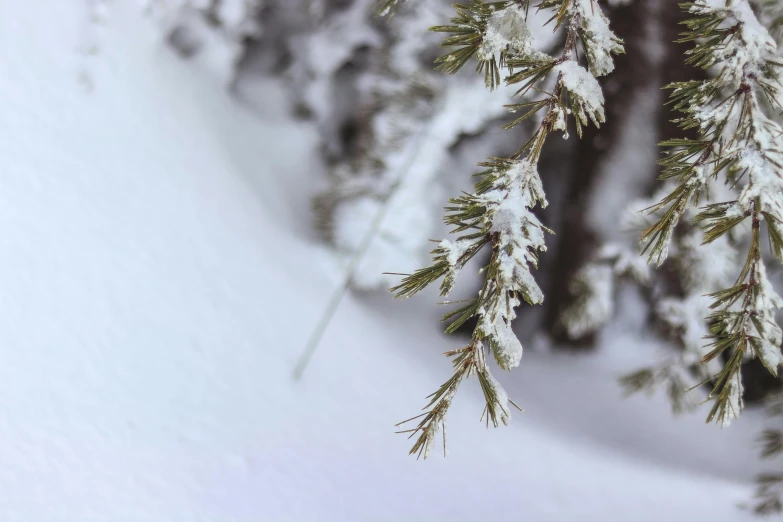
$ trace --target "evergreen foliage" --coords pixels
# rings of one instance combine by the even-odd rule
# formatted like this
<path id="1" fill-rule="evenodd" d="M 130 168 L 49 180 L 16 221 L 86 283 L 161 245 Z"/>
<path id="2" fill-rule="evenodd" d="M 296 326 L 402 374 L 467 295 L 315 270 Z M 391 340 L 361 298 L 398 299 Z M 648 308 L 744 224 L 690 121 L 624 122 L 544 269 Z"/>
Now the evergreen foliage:
<path id="1" fill-rule="evenodd" d="M 437 44 L 437 35 L 426 30 L 452 12 L 452 8 L 442 1 L 407 3 L 389 20 L 371 27 L 364 38 L 355 40 L 354 47 L 345 50 L 343 34 L 359 16 L 372 18 L 373 0 L 371 4 L 356 2 L 346 10 L 330 15 L 323 27 L 303 34 L 303 51 L 296 61 L 302 80 L 291 85 L 303 91 L 303 102 L 314 109 L 330 161 L 330 185 L 314 201 L 316 221 L 323 238 L 332 246 L 340 261 L 362 257 L 350 274 L 350 286 L 355 289 L 368 290 L 391 286 L 398 278 L 383 273 L 389 270 L 408 272 L 426 262 L 430 239 L 435 234 L 443 171 L 463 135 L 480 134 L 505 111 L 496 94 L 483 89 L 481 79 L 470 75 L 448 80 L 433 70 L 431 53 Z M 332 73 L 322 78 L 312 76 L 324 68 L 311 49 L 324 47 L 328 41 L 333 55 L 344 54 L 347 60 L 362 60 L 362 69 L 354 69 L 356 76 L 340 83 L 330 84 Z M 353 92 L 350 98 L 332 105 L 349 105 L 349 117 L 337 122 L 320 95 L 330 91 L 334 93 Z M 344 129 L 349 129 L 348 137 L 342 142 L 334 137 L 344 135 Z M 464 111 L 465 105 L 471 105 L 476 110 Z"/>
<path id="2" fill-rule="evenodd" d="M 681 347 L 682 351 L 657 366 L 641 369 L 622 378 L 620 382 L 627 393 L 651 392 L 659 388 L 665 389 L 675 413 L 690 409 L 698 403 L 686 391 L 717 374 L 722 368 L 717 358 L 703 364 L 702 359 L 710 350 L 703 341 L 709 334 L 710 320 L 704 316 L 711 303 L 710 294 L 733 284 L 737 273 L 742 267 L 738 247 L 725 236 L 703 245 L 703 232 L 692 224 L 699 212 L 699 208 L 687 207 L 681 224 L 674 230 L 669 247 L 671 264 L 667 273 L 656 277 L 640 253 L 644 245 L 638 245 L 638 237 L 664 215 L 665 209 L 645 212 L 673 190 L 675 184 L 667 183 L 650 198 L 633 201 L 622 215 L 621 226 L 625 231 L 625 241 L 606 244 L 598 251 L 597 255 L 578 272 L 572 282 L 573 303 L 563 312 L 562 321 L 570 337 L 577 339 L 594 332 L 614 316 L 616 287 L 623 281 L 629 280 L 639 285 L 651 302 L 654 319 L 665 333 Z M 716 185 L 704 196 L 707 203 L 724 201 L 736 197 L 736 193 L 730 186 Z M 673 278 L 676 284 L 666 284 L 665 278 Z"/>
<path id="3" fill-rule="evenodd" d="M 530 138 L 511 157 L 490 159 L 482 164 L 473 193 L 450 200 L 444 220 L 457 236 L 455 240 L 442 240 L 433 252 L 434 263 L 407 276 L 391 291 L 405 299 L 442 278 L 441 294 L 447 296 L 462 267 L 487 246 L 491 251 L 490 262 L 481 270 L 486 278 L 478 296 L 443 318 L 451 322 L 446 332 L 451 332 L 474 315 L 479 319 L 469 345 L 446 354 L 452 358 L 454 374 L 431 397 L 424 414 L 404 422 L 420 419 L 414 428 L 402 431 L 417 437 L 410 453 L 428 457 L 437 432 L 445 428 L 446 415 L 459 386 L 468 376 L 477 375 L 485 398 L 484 418 L 494 426 L 509 422 L 511 400 L 491 374 L 484 357 L 489 348 L 500 368 L 508 370 L 519 365 L 523 347 L 510 327 L 522 299 L 531 305 L 541 303 L 544 297 L 531 272 L 538 264 L 538 255 L 545 250 L 545 234 L 550 232 L 531 211 L 537 205 L 546 206 L 546 200 L 537 167 L 542 149 L 550 133 L 560 131 L 566 135 L 568 115 L 572 116 L 578 133 L 587 124 L 599 125 L 604 119 L 603 94 L 595 77 L 613 71 L 612 55 L 622 52 L 622 42 L 609 30 L 608 23 L 599 6 L 591 0 L 544 0 L 535 5 L 519 0 L 488 3 L 472 0 L 454 6 L 456 13 L 450 25 L 433 27 L 434 31 L 448 33 L 442 45 L 457 48 L 437 60 L 439 70 L 453 74 L 471 59 L 475 60 L 488 88 L 493 89 L 502 82 L 517 88 L 517 95 L 539 92 L 541 98 L 512 105 L 510 109 L 526 111 L 510 127 L 536 115 L 538 123 Z M 550 11 L 552 30 L 563 29 L 564 41 L 559 57 L 538 51 L 526 23 L 529 9 Z M 579 56 L 587 57 L 587 68 L 578 62 Z M 547 91 L 546 83 L 551 77 L 554 81 Z"/>
<path id="4" fill-rule="evenodd" d="M 765 105 L 775 112 L 781 109 L 779 94 L 781 63 L 777 60 L 775 42 L 758 20 L 746 0 L 725 2 L 696 2 L 683 5 L 691 14 L 681 41 L 696 43 L 688 53 L 687 63 L 704 68 L 716 68 L 716 74 L 708 80 L 672 84 L 671 104 L 684 115 L 678 122 L 682 130 L 697 129 L 700 137 L 671 139 L 661 143 L 667 150 L 661 179 L 674 181 L 674 188 L 651 209 L 664 213 L 642 236 L 650 262 L 659 265 L 666 259 L 673 231 L 688 207 L 698 207 L 701 197 L 722 174 L 725 184 L 739 191 L 735 199 L 704 205 L 692 221 L 703 230 L 705 244 L 710 244 L 728 234 L 748 242 L 746 259 L 734 284 L 710 293 L 709 340 L 711 350 L 701 358 L 705 363 L 725 356 L 726 362 L 714 379 L 713 389 L 709 396 L 714 402 L 707 419 L 726 425 L 738 416 L 742 407 L 741 366 L 744 358 L 758 356 L 773 375 L 781 363 L 781 331 L 773 315 L 783 304 L 767 279 L 765 265 L 761 255 L 762 221 L 765 226 L 771 250 L 779 259 L 783 244 L 780 229 L 783 216 L 781 151 L 777 143 L 782 131 L 778 123 L 768 117 Z M 750 221 L 750 230 L 741 225 Z"/>
<path id="5" fill-rule="evenodd" d="M 666 284 L 653 284 L 649 274 L 638 270 L 630 260 L 635 250 L 630 244 L 607 244 L 577 276 L 572 284 L 576 300 L 562 318 L 573 338 L 594 331 L 612 317 L 615 280 L 629 276 L 648 289 L 655 316 L 667 331 L 677 335 L 684 351 L 658 367 L 644 368 L 622 378 L 620 383 L 630 394 L 664 388 L 675 413 L 695 407 L 690 391 L 694 385 L 710 383 L 712 404 L 707 420 L 726 425 L 741 412 L 743 392 L 741 366 L 750 358 L 758 357 L 775 377 L 780 363 L 781 332 L 774 316 L 782 304 L 765 274 L 768 263 L 781 260 L 780 206 L 782 199 L 779 114 L 781 78 L 779 55 L 783 9 L 780 3 L 762 0 L 751 6 L 745 1 L 682 4 L 689 17 L 681 41 L 696 45 L 687 54 L 687 63 L 708 69 L 711 79 L 672 84 L 671 106 L 685 115 L 676 121 L 680 127 L 698 137 L 666 140 L 661 192 L 650 200 L 631 203 L 630 210 L 648 209 L 626 226 L 633 231 L 643 225 L 641 250 L 647 250 L 649 260 L 658 265 L 668 258 L 673 258 L 667 276 L 676 275 L 680 293 L 671 296 Z M 783 473 L 769 472 L 757 476 L 755 512 L 764 515 L 783 511 Z M 760 434 L 761 458 L 772 459 L 783 453 L 783 432 L 773 427 Z M 769 410 L 774 418 L 783 414 L 783 393 L 773 394 Z"/>
<path id="6" fill-rule="evenodd" d="M 765 263 L 771 258 L 781 259 L 781 204 L 783 197 L 781 151 L 778 143 L 782 130 L 774 118 L 780 110 L 781 65 L 776 55 L 776 43 L 745 0 L 685 3 L 681 6 L 689 14 L 680 42 L 695 44 L 686 54 L 686 63 L 710 70 L 709 80 L 672 83 L 671 106 L 683 115 L 677 122 L 682 131 L 695 132 L 697 137 L 664 140 L 665 157 L 661 160 L 663 187 L 650 203 L 636 202 L 631 207 L 648 207 L 635 226 L 652 218 L 642 233 L 642 249 L 652 264 L 661 265 L 672 252 L 682 296 L 669 296 L 659 291 L 651 293 L 656 317 L 680 338 L 684 353 L 659 367 L 643 369 L 621 380 L 628 391 L 648 391 L 661 385 L 667 389 L 677 411 L 688 402 L 677 396 L 696 383 L 711 383 L 713 405 L 707 417 L 725 426 L 740 414 L 742 403 L 741 365 L 747 358 L 758 357 L 774 376 L 781 362 L 781 332 L 774 315 L 783 303 L 768 280 Z M 647 287 L 652 281 L 626 260 L 634 251 L 629 245 L 609 245 L 600 253 L 574 280 L 575 303 L 565 312 L 563 321 L 574 338 L 594 330 L 612 316 L 614 278 L 628 274 Z M 779 23 L 766 2 L 761 9 L 774 28 Z M 762 229 L 766 232 L 769 254 L 762 248 Z"/>

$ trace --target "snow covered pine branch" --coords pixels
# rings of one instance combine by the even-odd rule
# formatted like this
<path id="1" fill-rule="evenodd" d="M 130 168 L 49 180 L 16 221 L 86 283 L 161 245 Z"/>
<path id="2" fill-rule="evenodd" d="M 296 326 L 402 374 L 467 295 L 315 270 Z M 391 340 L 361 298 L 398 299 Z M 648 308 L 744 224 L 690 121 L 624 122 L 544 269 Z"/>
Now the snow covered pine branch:
<path id="1" fill-rule="evenodd" d="M 643 288 L 651 302 L 652 319 L 661 325 L 681 350 L 663 362 L 642 368 L 620 378 L 620 382 L 627 394 L 642 392 L 649 394 L 660 388 L 664 389 L 675 413 L 693 409 L 699 402 L 685 392 L 721 371 L 721 361 L 714 359 L 702 365 L 701 360 L 710 351 L 703 339 L 709 335 L 709 320 L 703 316 L 711 303 L 709 294 L 733 285 L 741 266 L 739 249 L 743 246 L 734 244 L 725 235 L 708 244 L 702 244 L 703 236 L 701 229 L 691 226 L 679 226 L 673 233 L 669 247 L 669 270 L 655 274 L 645 258 L 638 254 L 643 247 L 638 240 L 641 233 L 665 214 L 662 208 L 645 215 L 644 210 L 652 208 L 677 185 L 668 180 L 650 197 L 632 201 L 620 217 L 621 237 L 603 245 L 592 259 L 574 275 L 570 289 L 575 298 L 561 315 L 562 323 L 571 339 L 578 339 L 608 324 L 614 315 L 618 288 L 626 282 L 633 282 Z M 704 197 L 706 203 L 727 201 L 736 198 L 736 190 L 724 185 L 715 185 Z M 692 222 L 700 211 L 690 206 L 683 214 L 682 222 Z"/>
<path id="2" fill-rule="evenodd" d="M 535 6 L 528 0 L 512 0 L 490 3 L 473 0 L 455 5 L 456 15 L 449 25 L 432 27 L 433 31 L 447 33 L 442 45 L 457 49 L 437 59 L 437 69 L 452 74 L 475 57 L 478 71 L 484 75 L 487 88 L 494 89 L 502 80 L 508 85 L 519 86 L 517 95 L 525 95 L 554 77 L 554 83 L 541 99 L 510 105 L 512 112 L 523 111 L 523 115 L 506 126 L 512 127 L 534 116 L 540 120 L 532 136 L 516 153 L 506 158 L 491 158 L 482 164 L 474 192 L 451 200 L 444 219 L 457 235 L 455 240 L 443 240 L 433 252 L 433 264 L 405 277 L 393 290 L 397 297 L 407 298 L 441 278 L 440 293 L 447 296 L 464 265 L 486 246 L 492 250 L 489 264 L 481 269 L 486 278 L 478 296 L 463 306 L 446 314 L 443 320 L 451 322 L 445 331 L 452 332 L 476 315 L 478 322 L 469 345 L 447 353 L 452 359 L 454 373 L 430 398 L 424 413 L 405 422 L 420 419 L 414 428 L 401 431 L 417 437 L 410 453 L 427 458 L 437 433 L 443 429 L 445 455 L 445 417 L 458 388 L 465 378 L 474 374 L 478 377 L 486 403 L 483 418 L 494 426 L 508 422 L 512 402 L 491 373 L 485 359 L 487 344 L 499 366 L 506 370 L 519 366 L 523 347 L 510 327 L 522 298 L 531 305 L 541 303 L 544 297 L 530 271 L 538 262 L 538 252 L 545 250 L 545 232 L 550 232 L 530 210 L 538 204 L 545 206 L 546 201 L 537 165 L 544 144 L 551 131 L 562 131 L 567 138 L 567 117 L 572 115 L 578 134 L 590 122 L 597 126 L 604 121 L 604 98 L 596 77 L 610 73 L 614 67 L 612 55 L 624 52 L 622 42 L 612 33 L 600 7 L 592 0 L 543 0 Z M 554 31 L 563 28 L 565 36 L 561 56 L 555 57 L 536 50 L 527 21 L 528 9 L 551 11 Z M 578 62 L 579 55 L 586 57 L 586 67 Z"/>
<path id="3" fill-rule="evenodd" d="M 774 316 L 783 303 L 768 280 L 761 252 L 761 226 L 764 221 L 772 252 L 779 260 L 783 251 L 783 159 L 778 143 L 783 129 L 765 113 L 783 109 L 780 98 L 781 65 L 776 56 L 777 44 L 756 17 L 747 0 L 707 0 L 683 5 L 692 16 L 685 22 L 687 30 L 682 41 L 694 41 L 696 46 L 688 52 L 687 62 L 698 67 L 715 69 L 715 75 L 706 81 L 688 81 L 670 85 L 672 104 L 685 116 L 678 122 L 682 129 L 696 129 L 700 134 L 697 139 L 672 139 L 662 143 L 668 150 L 661 164 L 664 168 L 661 178 L 675 182 L 674 189 L 652 208 L 652 212 L 663 211 L 659 220 L 643 234 L 650 262 L 660 265 L 667 257 L 672 234 L 681 217 L 689 207 L 698 207 L 700 198 L 710 191 L 710 184 L 723 174 L 725 184 L 737 190 L 735 199 L 701 207 L 693 221 L 703 229 L 703 242 L 709 244 L 727 235 L 735 242 L 747 244 L 747 255 L 735 283 L 710 295 L 712 313 L 708 316 L 710 351 L 701 359 L 705 363 L 726 355 L 726 363 L 714 378 L 710 399 L 715 400 L 707 419 L 726 425 L 740 414 L 742 403 L 741 365 L 745 358 L 758 356 L 769 371 L 776 376 L 781 360 L 780 346 L 782 335 Z"/>

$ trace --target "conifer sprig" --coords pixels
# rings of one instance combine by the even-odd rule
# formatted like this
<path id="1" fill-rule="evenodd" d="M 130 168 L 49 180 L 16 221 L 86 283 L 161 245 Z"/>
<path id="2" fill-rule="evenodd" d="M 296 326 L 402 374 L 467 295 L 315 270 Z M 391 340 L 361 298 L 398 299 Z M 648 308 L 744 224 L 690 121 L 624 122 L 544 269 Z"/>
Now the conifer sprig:
<path id="1" fill-rule="evenodd" d="M 697 129 L 700 135 L 697 139 L 681 138 L 663 142 L 666 156 L 659 162 L 663 167 L 661 178 L 676 182 L 675 188 L 650 210 L 663 214 L 642 236 L 650 262 L 659 265 L 666 259 L 673 231 L 687 209 L 698 206 L 700 197 L 722 173 L 726 184 L 739 190 L 737 199 L 703 207 L 693 221 L 703 229 L 705 243 L 711 243 L 728 234 L 741 238 L 747 236 L 741 224 L 751 221 L 746 261 L 734 285 L 711 294 L 709 347 L 711 351 L 702 358 L 703 363 L 725 357 L 723 369 L 714 377 L 714 385 L 709 398 L 715 401 L 707 419 L 725 425 L 738 416 L 742 408 L 741 364 L 745 358 L 758 356 L 773 375 L 783 360 L 780 353 L 781 331 L 774 318 L 775 311 L 783 306 L 783 302 L 769 284 L 761 254 L 761 223 L 766 222 L 767 235 L 773 252 L 779 254 L 783 248 L 779 225 L 783 217 L 783 152 L 777 144 L 783 129 L 765 114 L 761 100 L 775 111 L 780 111 L 781 64 L 776 57 L 776 44 L 758 20 L 746 0 L 728 0 L 724 3 L 699 1 L 681 5 L 693 16 L 684 22 L 686 28 L 680 42 L 695 42 L 686 61 L 693 66 L 716 69 L 712 79 L 672 84 L 671 104 L 684 115 L 678 122 L 682 130 Z"/>
<path id="2" fill-rule="evenodd" d="M 523 2 L 514 2 L 506 1 L 487 3 L 480 0 L 471 0 L 466 4 L 454 4 L 457 15 L 450 20 L 451 25 L 435 26 L 429 30 L 449 34 L 440 45 L 444 47 L 456 47 L 458 48 L 436 59 L 436 70 L 449 74 L 453 74 L 460 70 L 470 59 L 476 58 L 476 71 L 484 74 L 486 86 L 494 90 L 501 82 L 500 70 L 506 66 L 505 62 L 509 55 L 514 53 L 524 56 L 530 56 L 532 39 L 524 19 L 518 11 L 524 9 L 526 15 L 529 4 L 527 0 Z"/>
<path id="3" fill-rule="evenodd" d="M 459 385 L 470 375 L 477 375 L 485 400 L 484 418 L 494 426 L 507 423 L 512 402 L 490 372 L 484 356 L 487 350 L 491 351 L 498 365 L 505 371 L 519 365 L 523 347 L 510 327 L 522 300 L 530 304 L 542 303 L 544 297 L 531 272 L 538 264 L 538 253 L 545 251 L 545 234 L 550 232 L 531 211 L 537 205 L 547 204 L 537 166 L 544 143 L 551 132 L 562 131 L 566 137 L 568 115 L 573 116 L 578 133 L 590 122 L 597 126 L 604 121 L 603 94 L 596 78 L 613 70 L 612 55 L 623 51 L 622 42 L 609 30 L 608 23 L 599 6 L 592 0 L 544 0 L 534 7 L 526 0 L 510 0 L 488 3 L 476 0 L 454 6 L 457 13 L 450 25 L 433 27 L 433 31 L 448 33 L 442 45 L 458 47 L 437 60 L 439 70 L 453 74 L 473 58 L 477 60 L 477 71 L 483 74 L 488 88 L 493 89 L 502 81 L 517 88 L 517 96 L 526 94 L 552 77 L 554 86 L 540 99 L 512 105 L 512 110 L 524 109 L 526 113 L 506 127 L 512 127 L 544 110 L 534 133 L 516 153 L 506 158 L 491 158 L 482 164 L 473 192 L 450 200 L 444 220 L 458 236 L 454 241 L 442 240 L 433 252 L 433 264 L 404 277 L 399 285 L 390 290 L 398 297 L 407 298 L 441 278 L 441 295 L 447 295 L 464 265 L 487 245 L 491 250 L 490 262 L 481 270 L 486 280 L 477 297 L 443 318 L 450 323 L 447 333 L 474 316 L 479 319 L 468 346 L 448 353 L 454 364 L 453 375 L 431 396 L 425 413 L 406 422 L 421 418 L 414 428 L 402 431 L 417 437 L 410 453 L 427 458 L 437 433 L 445 427 L 445 417 Z M 550 56 L 535 49 L 526 18 L 530 9 L 552 11 L 553 30 L 562 27 L 566 34 L 560 57 Z M 579 65 L 577 50 L 580 44 L 588 66 Z"/>

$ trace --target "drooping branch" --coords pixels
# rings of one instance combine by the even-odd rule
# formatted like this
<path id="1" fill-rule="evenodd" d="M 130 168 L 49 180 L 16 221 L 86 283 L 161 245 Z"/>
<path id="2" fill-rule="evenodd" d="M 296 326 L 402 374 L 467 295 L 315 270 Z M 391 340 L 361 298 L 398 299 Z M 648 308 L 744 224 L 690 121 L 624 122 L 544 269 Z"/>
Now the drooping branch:
<path id="1" fill-rule="evenodd" d="M 434 264 L 406 276 L 392 291 L 399 297 L 409 297 L 441 278 L 441 295 L 447 295 L 460 271 L 470 259 L 487 246 L 491 251 L 490 263 L 481 269 L 486 279 L 477 297 L 461 308 L 447 314 L 443 319 L 452 321 L 446 332 L 453 331 L 474 315 L 478 320 L 469 346 L 449 353 L 454 359 L 454 374 L 432 397 L 418 425 L 407 432 L 418 436 L 411 452 L 427 457 L 436 433 L 444 427 L 446 413 L 459 386 L 465 378 L 476 373 L 484 392 L 486 420 L 496 426 L 510 417 L 509 398 L 490 373 L 484 357 L 485 350 L 489 349 L 500 367 L 507 370 L 519 365 L 523 348 L 510 326 L 523 299 L 530 304 L 540 304 L 544 297 L 531 272 L 538 264 L 538 254 L 545 250 L 545 233 L 549 231 L 530 210 L 537 205 L 546 206 L 546 201 L 537 166 L 544 145 L 550 133 L 560 131 L 566 135 L 570 115 L 580 137 L 583 128 L 591 123 L 597 126 L 604 120 L 603 93 L 595 77 L 613 71 L 612 55 L 623 52 L 622 43 L 610 30 L 600 7 L 591 0 L 545 0 L 533 7 L 526 1 L 510 1 L 489 3 L 473 0 L 469 3 L 454 5 L 457 15 L 450 25 L 433 27 L 435 31 L 449 33 L 442 45 L 457 48 L 437 60 L 439 70 L 453 74 L 473 58 L 477 61 L 477 71 L 483 75 L 488 88 L 493 89 L 502 81 L 517 88 L 518 96 L 540 91 L 544 97 L 509 106 L 512 111 L 522 111 L 522 115 L 506 126 L 511 128 L 530 118 L 540 118 L 535 131 L 516 153 L 506 158 L 492 158 L 483 164 L 473 193 L 452 199 L 444 220 L 458 236 L 455 241 L 443 240 L 433 252 Z M 565 37 L 560 55 L 555 57 L 537 50 L 527 24 L 529 9 L 552 12 L 553 30 L 563 29 Z M 577 62 L 579 45 L 588 67 Z"/>
<path id="2" fill-rule="evenodd" d="M 667 258 L 673 231 L 686 211 L 699 205 L 699 201 L 721 175 L 728 186 L 736 187 L 738 194 L 734 200 L 710 204 L 702 208 L 693 221 L 703 229 L 705 243 L 712 243 L 728 234 L 747 237 L 748 249 L 745 263 L 734 285 L 711 294 L 710 351 L 701 360 L 708 362 L 726 356 L 726 362 L 715 378 L 710 398 L 715 401 L 707 418 L 725 425 L 738 416 L 742 408 L 741 366 L 746 357 L 758 356 L 770 372 L 776 375 L 783 358 L 780 353 L 781 331 L 774 318 L 775 311 L 783 306 L 783 302 L 769 283 L 760 253 L 761 224 L 764 220 L 772 251 L 779 259 L 783 246 L 780 226 L 783 221 L 783 157 L 776 143 L 783 132 L 780 126 L 766 115 L 760 99 L 774 110 L 779 110 L 780 63 L 776 59 L 776 45 L 765 27 L 761 25 L 746 0 L 730 0 L 725 3 L 701 1 L 684 5 L 690 14 L 682 41 L 695 42 L 694 48 L 688 52 L 687 63 L 704 68 L 716 68 L 717 74 L 708 80 L 679 82 L 671 85 L 671 104 L 684 115 L 678 122 L 682 129 L 698 129 L 698 139 L 685 138 L 665 140 L 666 156 L 660 163 L 664 168 L 661 177 L 675 186 L 651 211 L 663 214 L 643 235 L 650 262 L 659 265 Z M 740 225 L 750 219 L 750 237 Z"/>

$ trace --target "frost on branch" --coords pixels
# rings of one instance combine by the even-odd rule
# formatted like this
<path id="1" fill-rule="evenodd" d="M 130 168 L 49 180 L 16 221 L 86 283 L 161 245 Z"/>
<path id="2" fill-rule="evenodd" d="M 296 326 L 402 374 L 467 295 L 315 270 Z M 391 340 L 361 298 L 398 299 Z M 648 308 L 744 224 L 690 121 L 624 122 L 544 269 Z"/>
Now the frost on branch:
<path id="1" fill-rule="evenodd" d="M 586 50 L 590 71 L 595 77 L 607 75 L 614 70 L 614 63 L 612 55 L 620 54 L 624 52 L 622 41 L 612 32 L 609 26 L 609 21 L 595 2 L 582 1 L 577 4 L 582 20 L 582 37 L 587 40 Z"/>
<path id="2" fill-rule="evenodd" d="M 779 144 L 783 129 L 766 113 L 780 112 L 781 64 L 776 56 L 777 44 L 756 17 L 747 0 L 708 0 L 685 5 L 692 16 L 686 22 L 685 40 L 696 42 L 686 62 L 715 71 L 709 80 L 681 82 L 671 85 L 673 106 L 685 116 L 679 121 L 681 129 L 697 129 L 699 139 L 672 139 L 663 143 L 667 148 L 662 177 L 673 187 L 651 210 L 658 215 L 657 221 L 644 232 L 643 240 L 651 262 L 659 264 L 666 259 L 674 232 L 680 220 L 690 209 L 699 207 L 698 213 L 689 220 L 702 229 L 704 243 L 710 245 L 722 241 L 746 248 L 747 253 L 736 278 L 710 293 L 709 342 L 701 361 L 714 365 L 725 361 L 711 379 L 713 387 L 709 397 L 714 401 L 708 419 L 726 425 L 739 415 L 742 405 L 741 365 L 746 358 L 758 356 L 774 376 L 780 363 L 781 331 L 773 316 L 782 303 L 768 281 L 761 249 L 761 233 L 764 225 L 772 252 L 779 258 L 783 247 L 780 225 L 783 220 L 783 160 Z M 735 193 L 730 198 L 698 207 L 704 196 L 715 188 L 719 176 Z"/>
<path id="3" fill-rule="evenodd" d="M 783 309 L 783 300 L 774 290 L 766 274 L 766 269 L 762 260 L 758 261 L 757 279 L 758 289 L 752 304 L 754 315 L 751 321 L 756 334 L 750 337 L 750 342 L 756 354 L 765 366 L 773 375 L 777 376 L 779 367 L 783 362 L 783 356 L 781 352 L 781 344 L 783 340 L 783 334 L 775 319 L 776 310 Z"/>
<path id="4" fill-rule="evenodd" d="M 605 120 L 603 92 L 595 77 L 586 69 L 574 62 L 569 60 L 554 67 L 554 71 L 559 75 L 559 82 L 572 98 L 571 109 L 576 118 L 578 132 L 581 137 L 581 127 L 588 124 L 588 118 L 596 127 Z"/>
<path id="5" fill-rule="evenodd" d="M 538 169 L 538 160 L 548 135 L 555 131 L 566 131 L 566 117 L 572 115 L 579 131 L 591 122 L 596 125 L 604 120 L 604 98 L 595 76 L 612 70 L 610 55 L 622 52 L 621 42 L 611 35 L 598 5 L 588 0 L 546 0 L 536 8 L 553 22 L 553 30 L 562 29 L 565 33 L 564 46 L 557 59 L 536 49 L 529 35 L 537 33 L 524 16 L 530 6 L 524 1 L 485 3 L 474 0 L 469 3 L 454 5 L 457 13 L 450 25 L 432 27 L 435 32 L 449 33 L 442 45 L 457 48 L 437 60 L 439 70 L 453 74 L 472 58 L 477 60 L 477 71 L 483 74 L 487 87 L 492 90 L 502 82 L 517 89 L 516 94 L 532 98 L 510 106 L 512 111 L 525 110 L 524 114 L 505 126 L 511 128 L 529 119 L 537 123 L 532 135 L 514 155 L 484 162 L 473 192 L 450 200 L 444 220 L 458 238 L 441 241 L 433 252 L 433 264 L 404 277 L 400 284 L 392 289 L 397 297 L 407 298 L 440 279 L 442 296 L 450 291 L 458 274 L 475 255 L 487 246 L 491 252 L 489 263 L 480 270 L 486 279 L 477 296 L 443 317 L 450 322 L 446 332 L 453 332 L 473 316 L 478 318 L 470 345 L 447 354 L 453 358 L 454 374 L 433 396 L 417 426 L 404 432 L 419 436 L 410 452 L 426 456 L 453 397 L 453 392 L 466 376 L 476 374 L 485 397 L 485 418 L 495 426 L 508 421 L 510 399 L 491 374 L 484 357 L 487 344 L 502 370 L 519 366 L 523 349 L 512 328 L 516 308 L 523 300 L 532 305 L 541 303 L 545 298 L 530 269 L 538 267 L 539 253 L 546 251 L 545 236 L 548 231 L 532 211 L 535 206 L 547 204 Z M 578 63 L 578 56 L 591 56 L 590 69 Z"/>
<path id="6" fill-rule="evenodd" d="M 533 51 L 533 38 L 527 24 L 527 14 L 521 5 L 513 5 L 493 12 L 487 21 L 486 30 L 477 52 L 477 59 L 481 61 L 488 61 L 507 52 L 524 55 L 530 55 Z"/>
<path id="7" fill-rule="evenodd" d="M 520 304 L 519 295 L 530 304 L 540 304 L 544 297 L 529 269 L 538 265 L 537 252 L 546 250 L 544 234 L 546 229 L 530 210 L 538 203 L 546 207 L 542 185 L 535 165 L 525 159 L 511 162 L 498 162 L 502 169 L 496 176 L 493 189 L 476 198 L 475 203 L 484 207 L 485 232 L 492 238 L 494 251 L 490 276 L 494 275 L 493 288 L 502 290 L 493 291 L 495 296 L 478 309 L 480 319 L 478 330 L 488 340 L 500 368 L 510 369 L 519 365 L 523 348 L 510 326 L 516 315 L 514 309 Z"/>

